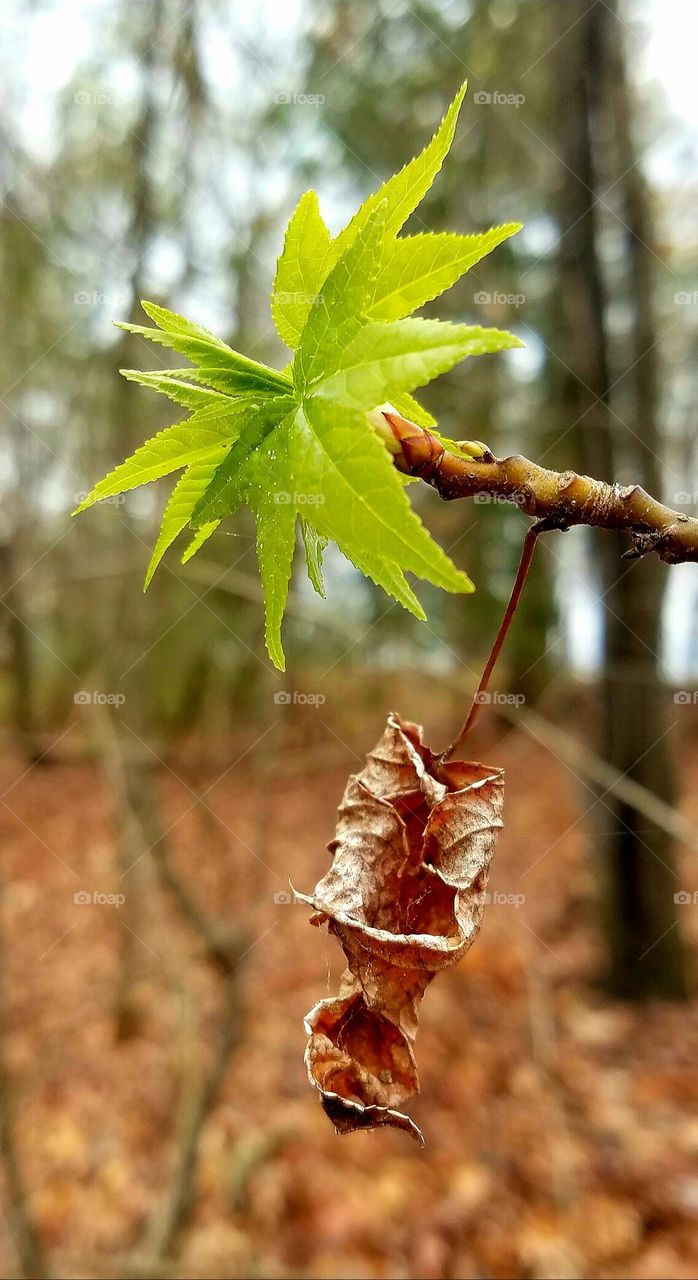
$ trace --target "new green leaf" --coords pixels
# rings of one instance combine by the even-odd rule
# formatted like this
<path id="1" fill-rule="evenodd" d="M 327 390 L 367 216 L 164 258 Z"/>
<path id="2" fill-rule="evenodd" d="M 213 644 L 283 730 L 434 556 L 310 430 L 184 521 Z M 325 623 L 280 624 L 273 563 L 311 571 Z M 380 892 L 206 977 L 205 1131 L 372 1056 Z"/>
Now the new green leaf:
<path id="1" fill-rule="evenodd" d="M 410 314 L 438 296 L 452 285 L 475 264 L 502 242 L 520 230 L 520 224 L 512 223 L 491 230 L 481 235 L 462 236 L 447 234 L 418 235 L 398 240 L 390 244 L 383 264 L 378 274 L 367 313 L 370 319 L 392 321 Z"/>
<path id="2" fill-rule="evenodd" d="M 387 559 L 406 571 L 411 571 L 448 591 L 470 591 L 472 586 L 467 576 L 457 569 L 428 533 L 410 506 L 402 484 L 395 482 L 395 473 L 389 454 L 362 414 L 339 405 L 312 400 L 296 415 L 291 431 L 290 454 L 296 470 L 304 475 L 306 507 L 303 517 L 323 536 L 333 539 L 351 560 L 355 555 L 377 567 L 377 562 Z"/>
<path id="3" fill-rule="evenodd" d="M 354 239 L 367 220 L 381 202 L 385 200 L 387 204 L 386 235 L 396 236 L 409 216 L 416 208 L 433 183 L 452 144 L 457 120 L 467 86 L 465 81 L 447 111 L 436 133 L 421 153 L 381 186 L 377 192 L 368 197 L 335 242 L 337 252 L 341 253 Z"/>
<path id="4" fill-rule="evenodd" d="M 143 445 L 129 458 L 95 486 L 91 492 L 76 509 L 77 514 L 103 499 L 120 494 L 162 477 L 205 458 L 216 448 L 222 446 L 221 453 L 236 439 L 239 429 L 233 414 L 208 421 L 205 426 L 199 423 L 192 426 L 192 419 L 164 430 Z"/>
<path id="5" fill-rule="evenodd" d="M 271 298 L 271 310 L 273 319 L 280 337 L 292 350 L 297 347 L 310 309 L 316 300 L 327 273 L 328 255 L 332 241 L 320 214 L 317 196 L 314 191 L 308 191 L 301 198 L 286 231 L 283 251 L 279 258 Z"/>
<path id="6" fill-rule="evenodd" d="M 515 336 L 498 330 L 410 317 L 520 228 L 513 222 L 480 234 L 398 235 L 429 188 L 450 148 L 466 86 L 462 87 L 426 148 L 368 198 L 335 240 L 322 220 L 315 192 L 305 192 L 290 220 L 277 266 L 270 307 L 279 336 L 295 354 L 282 372 L 239 353 L 203 327 L 151 302 L 142 304 L 154 326 L 120 326 L 191 361 L 189 368 L 148 371 L 123 370 L 124 376 L 167 397 L 190 416 L 153 437 L 95 487 L 80 508 L 182 469 L 167 506 L 146 578 L 146 586 L 166 550 L 186 527 L 193 531 L 182 560 L 190 559 L 224 519 L 246 504 L 256 520 L 258 558 L 265 603 L 265 639 L 272 662 L 284 669 L 281 629 L 289 588 L 299 520 L 310 583 L 323 595 L 322 557 L 329 540 L 361 571 L 418 618 L 426 616 L 405 575 L 412 574 L 450 592 L 470 592 L 472 584 L 429 535 L 407 500 L 408 479 L 394 466 L 380 406 L 391 403 L 399 413 L 436 434 L 434 420 L 411 394 L 463 359 L 520 345 Z M 446 447 L 461 449 L 440 435 Z"/>
<path id="7" fill-rule="evenodd" d="M 322 564 L 324 552 L 328 543 L 328 539 L 319 533 L 308 521 L 301 517 L 300 523 L 306 560 L 306 565 L 309 579 L 317 593 L 325 599 L 326 593 L 322 570 Z"/>
<path id="8" fill-rule="evenodd" d="M 391 398 L 393 394 L 411 391 L 426 384 L 468 356 L 477 355 L 523 345 L 512 334 L 494 329 L 452 324 L 433 320 L 407 319 L 391 323 L 368 323 L 362 327 L 351 342 L 336 356 L 336 369 L 325 376 L 319 376 L 308 389 L 313 398 L 347 404 L 367 410 Z"/>
<path id="9" fill-rule="evenodd" d="M 457 119 L 467 86 L 464 82 L 448 109 L 435 135 L 421 153 L 404 166 L 402 170 L 387 181 L 362 204 L 347 226 L 334 241 L 324 247 L 323 255 L 319 259 L 316 250 L 322 242 L 322 232 L 310 213 L 312 231 L 308 235 L 313 261 L 313 283 L 310 294 L 321 291 L 323 282 L 334 265 L 356 238 L 378 206 L 385 200 L 386 206 L 385 234 L 387 238 L 394 238 L 431 186 L 440 169 L 453 141 Z M 293 329 L 279 335 L 295 349 L 313 302 L 312 295 L 304 302 L 299 301 L 294 310 L 292 323 Z M 294 255 L 293 245 L 303 226 L 303 221 L 291 233 L 289 259 Z M 297 215 L 298 209 L 289 224 L 289 233 Z M 301 218 L 309 215 L 306 208 Z"/>
<path id="10" fill-rule="evenodd" d="M 166 551 L 188 525 L 194 507 L 208 487 L 224 453 L 222 448 L 211 450 L 198 463 L 188 466 L 172 492 L 164 513 L 158 538 L 147 570 L 144 589 L 148 587 L 155 571 Z M 199 530 L 185 552 L 185 559 L 189 559 L 216 527 L 216 522 Z"/>
<path id="11" fill-rule="evenodd" d="M 381 254 L 385 231 L 386 203 L 382 202 L 372 213 L 331 272 L 311 310 L 293 364 L 295 386 L 300 394 L 320 377 L 326 377 L 340 366 L 343 353 L 351 340 L 366 323 L 365 310 L 372 293 Z"/>

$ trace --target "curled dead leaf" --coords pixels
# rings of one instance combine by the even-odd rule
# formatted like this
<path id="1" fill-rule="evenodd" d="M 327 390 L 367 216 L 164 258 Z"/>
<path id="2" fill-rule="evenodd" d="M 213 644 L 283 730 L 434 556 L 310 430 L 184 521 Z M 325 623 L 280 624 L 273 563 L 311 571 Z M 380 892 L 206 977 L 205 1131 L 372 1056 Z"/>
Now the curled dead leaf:
<path id="1" fill-rule="evenodd" d="M 386 1125 L 403 1129 L 422 1141 L 420 1130 L 399 1108 L 419 1089 L 413 1048 L 419 1002 L 436 972 L 460 959 L 470 947 L 481 923 L 491 860 L 502 819 L 503 771 L 472 762 L 443 763 L 422 741 L 421 728 L 391 713 L 385 732 L 360 774 L 350 777 L 339 809 L 335 839 L 329 845 L 334 861 L 311 895 L 296 894 L 297 899 L 314 908 L 311 924 L 326 924 L 339 940 L 348 963 L 338 996 L 320 1001 L 306 1016 L 306 1063 L 311 1083 L 321 1092 L 323 1107 L 339 1134 Z"/>

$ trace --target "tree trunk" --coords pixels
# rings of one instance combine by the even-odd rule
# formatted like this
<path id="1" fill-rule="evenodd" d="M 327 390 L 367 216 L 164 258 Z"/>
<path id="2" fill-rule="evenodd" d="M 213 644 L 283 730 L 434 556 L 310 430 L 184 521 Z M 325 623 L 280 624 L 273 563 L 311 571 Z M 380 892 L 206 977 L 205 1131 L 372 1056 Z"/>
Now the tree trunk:
<path id="1" fill-rule="evenodd" d="M 565 358 L 575 378 L 572 390 L 581 466 L 592 473 L 634 480 L 655 493 L 659 492 L 656 339 L 652 304 L 651 231 L 647 200 L 630 133 L 630 115 L 618 21 L 610 6 L 596 2 L 587 12 L 584 0 L 574 0 L 580 20 L 569 30 L 572 6 L 565 6 L 562 48 L 562 158 L 568 172 L 562 201 L 561 262 L 568 345 Z M 616 769 L 672 804 L 674 795 L 668 736 L 667 697 L 659 672 L 660 615 L 666 570 L 653 556 L 631 564 L 622 560 L 621 538 L 605 531 L 592 537 L 604 615 L 604 655 L 599 687 L 598 750 Z M 670 836 L 614 797 L 613 790 L 594 796 L 595 838 L 603 884 L 603 917 L 609 955 L 608 985 L 615 994 L 626 998 L 683 997 L 686 992 L 685 964 L 674 898 L 679 886 Z M 600 245 L 600 196 L 616 181 L 626 230 L 624 300 L 632 309 L 633 329 L 615 385 L 622 387 L 623 422 L 613 410 L 606 291 Z"/>

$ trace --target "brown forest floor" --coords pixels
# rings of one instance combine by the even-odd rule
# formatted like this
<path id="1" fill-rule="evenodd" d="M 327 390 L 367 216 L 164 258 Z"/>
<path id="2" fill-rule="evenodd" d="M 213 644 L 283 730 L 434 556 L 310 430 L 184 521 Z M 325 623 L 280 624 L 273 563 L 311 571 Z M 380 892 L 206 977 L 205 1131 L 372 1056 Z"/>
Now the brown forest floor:
<path id="1" fill-rule="evenodd" d="M 178 1117 L 215 1049 L 224 1011 L 221 979 L 207 964 L 200 941 L 161 890 L 147 856 L 122 882 L 116 869 L 113 803 L 99 770 L 78 757 L 30 770 L 20 758 L 4 758 L 5 805 L 0 811 L 4 871 L 3 946 L 8 956 L 6 1054 L 14 1088 L 17 1137 L 31 1205 L 55 1274 L 296 1277 L 696 1277 L 698 1265 L 698 1004 L 628 1008 L 608 1001 L 594 986 L 601 951 L 594 921 L 594 884 L 574 780 L 545 750 L 516 733 L 493 748 L 507 772 L 506 820 L 490 888 L 505 894 L 526 894 L 522 905 L 489 905 L 480 937 L 464 962 L 441 976 L 426 993 L 417 1048 L 423 1092 L 409 1110 L 428 1137 L 424 1153 L 397 1132 L 335 1137 L 304 1077 L 302 1014 L 335 986 L 340 967 L 335 943 L 308 925 L 305 910 L 273 901 L 291 877 L 298 888 L 309 889 L 322 871 L 347 768 L 359 766 L 327 733 L 304 772 L 271 776 L 270 767 L 303 759 L 292 739 L 272 749 L 265 769 L 252 752 L 205 796 L 220 821 L 203 819 L 186 788 L 166 769 L 156 779 L 180 874 L 212 920 L 242 920 L 251 940 L 242 982 L 242 1035 L 200 1140 L 194 1203 L 173 1261 L 152 1265 L 151 1219 L 171 1181 L 178 1149 Z M 132 942 L 131 1037 L 115 1038 L 115 1006 L 124 950 Z M 226 766 L 197 763 L 191 753 L 171 765 L 190 787 L 209 788 Z M 686 812 L 698 821 L 698 752 L 691 753 L 684 777 Z M 80 890 L 127 894 L 125 907 L 74 904 Z M 17 1275 L 6 1219 L 0 1219 L 0 1275 Z M 698 888 L 698 857 L 682 862 L 682 885 Z M 351 742 L 371 746 L 382 726 L 376 716 Z M 684 924 L 695 954 L 698 907 L 686 907 Z"/>

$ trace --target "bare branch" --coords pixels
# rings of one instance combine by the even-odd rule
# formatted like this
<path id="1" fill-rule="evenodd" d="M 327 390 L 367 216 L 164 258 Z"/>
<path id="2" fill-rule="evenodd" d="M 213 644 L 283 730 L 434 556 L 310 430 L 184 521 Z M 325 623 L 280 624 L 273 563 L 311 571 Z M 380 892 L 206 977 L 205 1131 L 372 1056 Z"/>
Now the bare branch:
<path id="1" fill-rule="evenodd" d="M 397 446 L 393 451 L 395 464 L 405 473 L 418 476 L 431 484 L 445 500 L 472 497 L 481 494 L 517 505 L 523 512 L 551 528 L 566 529 L 577 524 L 626 531 L 633 544 L 625 556 L 638 557 L 654 551 L 667 565 L 698 560 L 698 518 L 674 511 L 635 485 L 610 484 L 572 471 L 560 473 L 546 469 L 520 455 L 498 460 L 488 449 L 477 459 L 458 455 L 446 449 L 434 435 L 395 413 L 383 411 Z"/>

